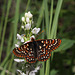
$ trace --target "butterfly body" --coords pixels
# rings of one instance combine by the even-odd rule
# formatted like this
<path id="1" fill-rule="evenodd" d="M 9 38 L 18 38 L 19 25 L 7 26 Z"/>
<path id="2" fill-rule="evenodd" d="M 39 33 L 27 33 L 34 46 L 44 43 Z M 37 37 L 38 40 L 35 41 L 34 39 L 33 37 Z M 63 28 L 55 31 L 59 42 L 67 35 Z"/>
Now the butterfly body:
<path id="1" fill-rule="evenodd" d="M 61 40 L 59 39 L 48 39 L 36 40 L 32 39 L 32 41 L 25 43 L 27 44 L 22 45 L 18 48 L 14 48 L 13 52 L 17 57 L 21 57 L 25 58 L 27 62 L 31 63 L 35 63 L 37 59 L 39 61 L 44 61 L 48 60 L 49 57 L 50 59 L 51 53 L 51 52 L 57 48 L 58 48 L 61 43 Z"/>

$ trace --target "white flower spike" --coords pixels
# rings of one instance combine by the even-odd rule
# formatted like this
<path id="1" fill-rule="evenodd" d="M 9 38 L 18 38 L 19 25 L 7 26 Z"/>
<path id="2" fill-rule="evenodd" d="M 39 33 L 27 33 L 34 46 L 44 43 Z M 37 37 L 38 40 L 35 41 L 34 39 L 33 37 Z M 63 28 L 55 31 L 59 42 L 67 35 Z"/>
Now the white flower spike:
<path id="1" fill-rule="evenodd" d="M 30 25 L 29 23 L 25 25 L 26 30 L 29 30 L 31 27 L 31 23 Z"/>
<path id="2" fill-rule="evenodd" d="M 32 31 L 33 34 L 38 34 L 38 33 L 40 30 L 40 28 L 36 28 L 36 26 Z"/>

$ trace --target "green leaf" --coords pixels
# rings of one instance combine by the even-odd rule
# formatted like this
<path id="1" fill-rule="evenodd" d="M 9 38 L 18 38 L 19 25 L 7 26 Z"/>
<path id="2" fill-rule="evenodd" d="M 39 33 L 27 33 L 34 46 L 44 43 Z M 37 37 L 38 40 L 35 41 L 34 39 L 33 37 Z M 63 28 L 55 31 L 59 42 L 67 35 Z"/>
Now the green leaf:
<path id="1" fill-rule="evenodd" d="M 64 39 L 63 38 L 61 44 L 58 49 L 53 52 L 58 52 L 62 50 L 66 50 L 71 47 L 72 47 L 75 42 L 74 40 Z"/>
<path id="2" fill-rule="evenodd" d="M 53 69 L 53 71 L 52 69 L 50 75 L 56 75 L 58 71 Z"/>

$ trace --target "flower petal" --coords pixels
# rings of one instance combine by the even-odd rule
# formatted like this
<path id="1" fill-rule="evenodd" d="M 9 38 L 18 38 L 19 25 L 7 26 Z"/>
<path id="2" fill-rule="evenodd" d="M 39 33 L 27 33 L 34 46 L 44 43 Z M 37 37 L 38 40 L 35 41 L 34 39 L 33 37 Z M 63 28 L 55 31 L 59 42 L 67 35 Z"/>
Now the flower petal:
<path id="1" fill-rule="evenodd" d="M 38 34 L 38 33 L 40 30 L 40 28 L 36 28 L 36 26 L 32 31 L 33 34 Z"/>
<path id="2" fill-rule="evenodd" d="M 22 17 L 22 21 L 25 21 L 25 17 Z"/>
<path id="3" fill-rule="evenodd" d="M 28 17 L 26 19 L 27 24 L 28 22 L 29 24 L 29 20 L 30 21 Z"/>
<path id="4" fill-rule="evenodd" d="M 24 62 L 24 59 L 14 59 L 15 62 Z"/>
<path id="5" fill-rule="evenodd" d="M 29 23 L 25 25 L 25 27 L 28 31 L 31 27 L 31 23 L 30 25 Z"/>
<path id="6" fill-rule="evenodd" d="M 21 42 L 24 42 L 24 40 L 25 39 L 21 38 Z"/>
<path id="7" fill-rule="evenodd" d="M 21 41 L 21 37 L 18 33 L 17 35 L 17 39 L 20 39 Z"/>
<path id="8" fill-rule="evenodd" d="M 24 26 L 22 24 L 21 28 L 24 29 Z"/>
<path id="9" fill-rule="evenodd" d="M 19 45 L 17 44 L 15 44 L 15 47 L 19 47 Z"/>

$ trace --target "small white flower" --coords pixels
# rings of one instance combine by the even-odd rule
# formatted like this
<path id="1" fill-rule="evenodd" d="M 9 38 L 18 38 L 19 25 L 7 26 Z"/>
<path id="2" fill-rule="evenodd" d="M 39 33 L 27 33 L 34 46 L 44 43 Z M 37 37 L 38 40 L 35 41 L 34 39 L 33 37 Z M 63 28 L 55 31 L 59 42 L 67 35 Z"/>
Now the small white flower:
<path id="1" fill-rule="evenodd" d="M 17 35 L 17 39 L 21 40 L 21 42 L 24 42 L 24 40 L 22 36 L 18 34 Z"/>
<path id="2" fill-rule="evenodd" d="M 17 39 L 21 40 L 21 37 L 18 33 L 17 35 Z"/>
<path id="3" fill-rule="evenodd" d="M 22 71 L 17 69 L 18 72 L 22 73 Z"/>
<path id="4" fill-rule="evenodd" d="M 24 29 L 24 26 L 22 24 L 21 28 Z"/>
<path id="5" fill-rule="evenodd" d="M 30 25 L 29 23 L 25 25 L 25 27 L 28 31 L 31 27 L 31 23 Z"/>
<path id="6" fill-rule="evenodd" d="M 28 17 L 31 18 L 32 18 L 33 15 L 29 12 L 31 11 L 28 12 Z"/>
<path id="7" fill-rule="evenodd" d="M 27 75 L 24 73 L 22 73 L 22 75 Z"/>
<path id="8" fill-rule="evenodd" d="M 14 59 L 15 62 L 24 62 L 24 59 Z"/>
<path id="9" fill-rule="evenodd" d="M 22 71 L 17 69 L 17 72 L 21 73 L 19 74 L 22 75 L 26 75 L 26 74 L 22 72 Z"/>
<path id="10" fill-rule="evenodd" d="M 38 71 L 40 68 L 40 66 L 39 66 L 34 69 Z"/>
<path id="11" fill-rule="evenodd" d="M 32 31 L 33 34 L 38 34 L 38 33 L 40 30 L 40 28 L 36 28 L 36 26 Z"/>
<path id="12" fill-rule="evenodd" d="M 25 17 L 28 17 L 28 13 L 25 13 Z"/>
<path id="13" fill-rule="evenodd" d="M 19 45 L 17 44 L 15 44 L 15 47 L 19 47 Z"/>
<path id="14" fill-rule="evenodd" d="M 25 21 L 25 17 L 22 17 L 22 21 Z"/>
<path id="15" fill-rule="evenodd" d="M 35 40 L 35 36 L 33 34 L 30 38 L 30 41 L 33 37 Z"/>
<path id="16" fill-rule="evenodd" d="M 29 24 L 29 20 L 30 21 L 28 17 L 26 19 L 27 24 L 28 22 Z"/>
<path id="17" fill-rule="evenodd" d="M 20 43 L 19 40 L 15 45 L 15 47 L 19 47 Z"/>
<path id="18" fill-rule="evenodd" d="M 24 42 L 24 40 L 25 39 L 21 38 L 21 42 Z"/>
<path id="19" fill-rule="evenodd" d="M 35 70 L 30 71 L 29 75 L 35 75 L 36 71 L 37 73 L 39 69 L 40 71 L 40 66 L 37 66 L 35 69 Z"/>
<path id="20" fill-rule="evenodd" d="M 27 13 L 25 13 L 25 17 L 32 18 L 33 15 L 30 13 L 30 11 Z"/>
<path id="21" fill-rule="evenodd" d="M 30 72 L 29 75 L 35 75 L 35 73 L 34 72 Z"/>

